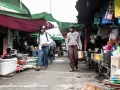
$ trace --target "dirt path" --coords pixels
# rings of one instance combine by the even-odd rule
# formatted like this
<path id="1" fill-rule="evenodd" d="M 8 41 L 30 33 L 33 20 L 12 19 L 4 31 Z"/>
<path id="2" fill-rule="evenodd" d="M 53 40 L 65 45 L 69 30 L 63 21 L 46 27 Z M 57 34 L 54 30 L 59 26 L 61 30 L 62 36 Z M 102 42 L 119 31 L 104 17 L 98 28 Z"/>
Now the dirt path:
<path id="1" fill-rule="evenodd" d="M 81 70 L 73 72 L 69 72 L 70 68 L 69 64 L 69 60 L 65 57 L 61 57 L 63 58 L 56 58 L 56 60 L 51 64 L 50 62 L 48 69 L 41 68 L 43 69 L 41 71 L 37 71 L 33 70 L 34 69 L 23 71 L 25 72 L 17 73 L 15 76 L 11 77 L 0 77 L 0 85 L 10 85 L 11 83 L 11 86 L 16 85 L 18 86 L 16 87 L 10 87 L 0 88 L 0 90 L 81 90 L 85 83 L 89 83 L 94 84 L 100 87 L 104 90 L 108 90 L 105 86 L 103 87 L 100 86 L 100 81 L 94 78 L 98 75 L 97 74 L 95 71 L 89 70 L 86 64 L 79 62 L 79 69 Z M 27 86 L 23 88 L 26 84 Z"/>

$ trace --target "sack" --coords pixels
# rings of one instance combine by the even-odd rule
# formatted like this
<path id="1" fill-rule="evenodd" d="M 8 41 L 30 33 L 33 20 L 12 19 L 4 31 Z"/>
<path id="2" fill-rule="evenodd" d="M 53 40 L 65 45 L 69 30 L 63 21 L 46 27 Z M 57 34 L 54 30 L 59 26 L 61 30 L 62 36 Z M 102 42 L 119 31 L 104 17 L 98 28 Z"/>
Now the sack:
<path id="1" fill-rule="evenodd" d="M 90 84 L 85 84 L 83 88 L 80 90 L 102 90 L 102 89 L 94 85 Z"/>
<path id="2" fill-rule="evenodd" d="M 80 59 L 84 58 L 84 54 L 83 51 L 78 51 L 78 59 Z"/>

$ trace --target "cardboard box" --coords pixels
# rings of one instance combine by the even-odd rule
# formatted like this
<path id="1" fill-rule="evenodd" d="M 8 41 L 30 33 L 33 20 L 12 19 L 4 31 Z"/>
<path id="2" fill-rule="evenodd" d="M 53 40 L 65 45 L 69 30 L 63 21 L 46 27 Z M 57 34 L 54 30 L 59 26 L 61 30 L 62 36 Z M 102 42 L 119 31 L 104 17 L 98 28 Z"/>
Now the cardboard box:
<path id="1" fill-rule="evenodd" d="M 85 84 L 83 88 L 80 90 L 102 90 L 102 89 L 92 84 Z"/>
<path id="2" fill-rule="evenodd" d="M 118 69 L 120 69 L 120 58 L 116 57 L 111 57 L 111 77 L 115 75 Z"/>

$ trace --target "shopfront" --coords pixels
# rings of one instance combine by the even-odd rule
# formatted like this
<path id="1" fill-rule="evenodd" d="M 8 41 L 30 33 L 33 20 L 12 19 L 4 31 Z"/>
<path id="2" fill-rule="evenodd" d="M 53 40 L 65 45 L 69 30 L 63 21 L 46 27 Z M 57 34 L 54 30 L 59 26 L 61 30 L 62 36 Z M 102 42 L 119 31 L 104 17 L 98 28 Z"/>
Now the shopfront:
<path id="1" fill-rule="evenodd" d="M 1 26 L 0 27 L 0 55 L 2 55 L 5 50 L 6 46 L 7 48 L 7 43 L 8 39 L 7 38 L 8 32 L 7 28 L 5 28 Z"/>

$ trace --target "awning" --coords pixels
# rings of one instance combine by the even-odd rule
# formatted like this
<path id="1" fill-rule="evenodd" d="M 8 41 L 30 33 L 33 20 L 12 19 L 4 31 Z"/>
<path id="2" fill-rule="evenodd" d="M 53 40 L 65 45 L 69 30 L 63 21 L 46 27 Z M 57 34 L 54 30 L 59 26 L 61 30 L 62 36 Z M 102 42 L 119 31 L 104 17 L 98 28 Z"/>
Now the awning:
<path id="1" fill-rule="evenodd" d="M 55 26 L 45 20 L 41 18 L 39 19 L 31 19 L 33 20 L 27 19 L 21 19 L 8 16 L 4 15 L 0 15 L 0 25 L 13 29 L 20 30 L 20 31 L 33 32 L 37 32 L 40 25 L 44 25 L 46 28 L 47 29 L 55 28 L 53 27 Z"/>
<path id="2" fill-rule="evenodd" d="M 62 22 L 55 19 L 54 18 L 52 15 L 53 14 L 49 14 L 45 12 L 32 15 L 31 14 L 26 6 L 21 2 L 19 1 L 21 0 L 0 0 L 0 21 L 1 19 L 0 25 L 10 28 L 23 31 L 31 32 L 35 32 L 37 31 L 39 26 L 41 25 L 45 25 L 47 29 L 49 29 L 53 28 L 53 26 L 50 22 L 49 24 L 49 21 L 54 22 L 56 22 L 61 30 L 65 30 L 64 29 L 69 27 L 71 25 L 75 25 L 73 26 L 81 28 L 82 25 L 82 27 L 86 24 L 79 24 L 71 22 Z"/>
<path id="3" fill-rule="evenodd" d="M 51 40 L 52 39 L 56 41 L 58 41 L 56 40 L 60 41 L 64 39 L 61 37 L 55 36 L 51 36 Z"/>
<path id="4" fill-rule="evenodd" d="M 60 29 L 64 29 L 69 27 L 71 25 L 75 25 L 73 26 L 78 27 L 81 26 L 79 27 L 86 25 L 84 24 L 79 24 L 71 22 L 62 22 L 55 19 L 54 18 L 52 15 L 53 14 L 49 14 L 45 12 L 41 13 L 35 14 L 32 15 L 32 19 L 44 18 L 44 19 L 48 21 L 55 22 L 57 23 Z"/>
<path id="5" fill-rule="evenodd" d="M 59 41 L 63 40 L 63 38 L 58 36 L 51 36 L 51 39 L 55 41 Z M 31 33 L 31 37 L 37 37 L 39 34 L 40 33 Z"/>
<path id="6" fill-rule="evenodd" d="M 21 2 L 19 1 L 21 0 L 0 0 L 0 14 L 1 14 L 14 17 L 18 18 L 27 19 L 31 19 L 31 15 L 30 12 L 26 6 Z"/>

